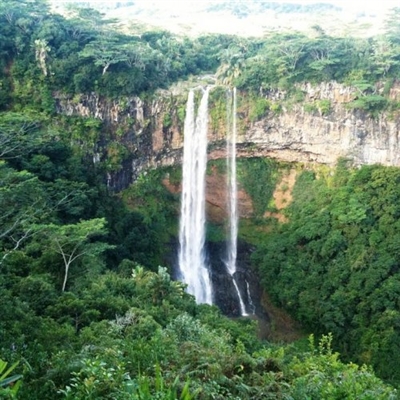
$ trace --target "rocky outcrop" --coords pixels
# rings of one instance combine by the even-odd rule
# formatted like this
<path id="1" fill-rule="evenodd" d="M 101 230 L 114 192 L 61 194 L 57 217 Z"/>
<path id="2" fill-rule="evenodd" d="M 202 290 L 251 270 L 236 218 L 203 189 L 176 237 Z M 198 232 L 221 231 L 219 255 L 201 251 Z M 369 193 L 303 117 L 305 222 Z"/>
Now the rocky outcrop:
<path id="1" fill-rule="evenodd" d="M 177 124 L 176 103 L 178 97 L 174 98 L 165 94 L 161 97 L 148 101 L 143 101 L 139 97 L 123 98 L 116 100 L 111 100 L 94 93 L 71 97 L 56 92 L 55 96 L 57 112 L 68 116 L 77 116 L 97 119 L 101 121 L 103 136 L 96 145 L 95 153 L 103 155 L 96 156 L 98 162 L 107 157 L 107 145 L 114 141 L 124 146 L 126 150 L 122 167 L 108 173 L 106 179 L 109 186 L 117 191 L 122 190 L 134 182 L 143 170 L 164 165 L 172 165 L 180 162 L 182 150 L 182 133 Z M 164 119 L 167 114 L 173 114 L 171 119 L 175 124 L 169 129 L 164 128 Z"/>
<path id="2" fill-rule="evenodd" d="M 212 169 L 210 173 L 206 177 L 206 205 L 207 219 L 212 222 L 217 223 L 223 222 L 227 217 L 229 212 L 228 207 L 229 202 L 227 198 L 227 179 L 226 175 L 218 173 L 217 169 Z M 238 213 L 243 218 L 247 218 L 253 215 L 253 208 L 251 198 L 243 189 L 239 188 L 237 195 L 238 207 Z"/>
<path id="3" fill-rule="evenodd" d="M 344 157 L 349 159 L 356 165 L 379 163 L 385 165 L 400 165 L 400 159 L 399 118 L 394 119 L 384 114 L 374 118 L 359 110 L 350 110 L 345 106 L 359 95 L 356 90 L 332 82 L 323 84 L 315 88 L 308 84 L 300 87 L 305 96 L 304 101 L 300 104 L 293 105 L 291 109 L 285 108 L 277 115 L 270 115 L 266 118 L 249 125 L 242 138 L 242 143 L 253 143 L 260 154 L 287 161 L 300 162 L 313 162 L 334 165 L 339 157 Z M 326 100 L 330 102 L 330 111 L 324 115 L 320 110 L 306 111 L 305 104 L 311 104 L 316 101 Z"/>
<path id="4" fill-rule="evenodd" d="M 250 123 L 249 110 L 245 105 L 245 101 L 239 101 L 238 125 L 240 129 L 237 148 L 238 157 L 257 157 L 266 156 L 289 162 L 319 163 L 334 165 L 339 157 L 349 158 L 355 165 L 379 163 L 385 165 L 400 166 L 400 118 L 381 113 L 376 119 L 359 110 L 347 108 L 347 104 L 361 95 L 355 88 L 346 87 L 334 82 L 329 82 L 316 86 L 304 84 L 297 88 L 304 98 L 298 103 L 287 102 L 286 95 L 283 91 L 269 91 L 261 95 L 273 104 L 280 104 L 279 111 L 268 111 L 256 121 Z M 115 139 L 124 145 L 128 150 L 124 163 L 124 169 L 110 173 L 108 181 L 114 189 L 119 190 L 135 180 L 144 169 L 177 164 L 181 164 L 183 140 L 183 121 L 177 110 L 183 110 L 185 98 L 165 91 L 151 101 L 143 101 L 138 97 L 110 101 L 94 94 L 72 99 L 64 96 L 57 96 L 57 111 L 67 115 L 89 116 L 103 120 L 104 128 L 110 132 L 123 131 Z M 226 157 L 224 135 L 210 126 L 209 139 L 209 159 L 216 159 Z M 394 85 L 389 94 L 392 99 L 400 97 L 400 87 Z M 325 110 L 319 106 L 321 101 L 325 101 Z"/>

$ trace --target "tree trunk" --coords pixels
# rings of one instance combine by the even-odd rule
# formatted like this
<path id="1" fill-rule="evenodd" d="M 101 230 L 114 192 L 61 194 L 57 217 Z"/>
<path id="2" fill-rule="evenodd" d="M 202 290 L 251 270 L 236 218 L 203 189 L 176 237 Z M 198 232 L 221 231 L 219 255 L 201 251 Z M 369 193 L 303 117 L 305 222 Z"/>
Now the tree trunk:
<path id="1" fill-rule="evenodd" d="M 104 75 L 108 69 L 110 65 L 111 64 L 106 64 L 103 69 L 102 75 Z"/>
<path id="2" fill-rule="evenodd" d="M 65 264 L 65 270 L 64 279 L 62 287 L 62 292 L 66 291 L 65 290 L 68 277 L 69 267 L 69 263 L 67 264 Z"/>

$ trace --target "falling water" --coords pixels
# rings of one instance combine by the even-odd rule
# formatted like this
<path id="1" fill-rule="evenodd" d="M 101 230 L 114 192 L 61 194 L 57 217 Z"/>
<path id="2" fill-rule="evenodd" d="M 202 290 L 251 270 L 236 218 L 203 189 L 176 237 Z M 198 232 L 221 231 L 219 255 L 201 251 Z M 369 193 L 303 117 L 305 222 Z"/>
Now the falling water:
<path id="1" fill-rule="evenodd" d="M 232 104 L 230 108 L 228 103 L 228 139 L 227 143 L 228 191 L 229 219 L 229 234 L 227 250 L 227 259 L 225 263 L 228 271 L 231 276 L 239 299 L 241 315 L 247 315 L 245 306 L 238 286 L 236 280 L 237 241 L 238 227 L 237 187 L 236 156 L 236 138 L 237 134 L 236 119 L 236 110 L 237 106 L 236 91 L 234 87 L 233 92 Z"/>
<path id="2" fill-rule="evenodd" d="M 250 311 L 251 314 L 254 315 L 256 310 L 253 302 L 251 297 L 250 286 L 247 280 L 246 279 L 247 296 L 248 300 L 248 304 Z"/>
<path id="3" fill-rule="evenodd" d="M 212 288 L 208 269 L 206 264 L 204 248 L 205 240 L 205 176 L 207 160 L 208 101 L 208 89 L 205 89 L 198 110 L 197 117 L 195 117 L 194 92 L 190 90 L 188 98 L 184 130 L 184 150 L 182 167 L 183 175 L 182 184 L 181 213 L 179 239 L 180 243 L 179 258 L 179 267 L 182 279 L 188 286 L 188 292 L 194 295 L 198 303 L 212 303 Z"/>

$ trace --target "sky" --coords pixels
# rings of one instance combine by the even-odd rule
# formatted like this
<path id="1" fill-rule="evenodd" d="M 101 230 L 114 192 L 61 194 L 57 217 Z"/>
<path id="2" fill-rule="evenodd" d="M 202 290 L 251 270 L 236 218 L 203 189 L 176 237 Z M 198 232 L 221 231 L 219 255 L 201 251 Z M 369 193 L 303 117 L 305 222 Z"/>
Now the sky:
<path id="1" fill-rule="evenodd" d="M 310 0 L 312 1 L 306 0 L 302 1 L 298 0 L 292 0 L 292 2 L 311 3 L 321 2 L 334 4 L 339 6 L 343 8 L 350 8 L 354 10 L 367 11 L 374 11 L 374 12 L 395 7 L 400 7 L 400 0 L 360 0 L 362 1 L 356 0 L 334 0 L 330 1 L 324 0 Z M 275 0 L 281 2 L 283 0 Z"/>
<path id="2" fill-rule="evenodd" d="M 278 17 L 273 14 L 253 14 L 246 19 L 236 18 L 228 13 L 222 14 L 217 13 L 207 14 L 203 12 L 210 3 L 233 2 L 238 0 L 132 0 L 134 5 L 128 9 L 123 8 L 110 11 L 110 15 L 124 20 L 134 20 L 149 26 L 159 26 L 176 33 L 182 33 L 190 35 L 196 35 L 208 32 L 235 34 L 245 36 L 260 36 L 271 30 L 291 29 L 297 31 L 307 31 L 312 25 L 321 24 L 328 34 L 351 34 L 357 36 L 368 36 L 380 33 L 382 22 L 387 14 L 387 10 L 394 7 L 400 7 L 400 0 L 265 0 L 266 1 L 307 4 L 328 3 L 341 7 L 344 11 L 331 17 L 327 14 L 322 17 L 317 15 L 299 19 L 298 15 L 282 15 Z M 118 1 L 124 4 L 125 0 L 86 0 L 94 6 L 96 3 L 109 5 L 114 4 Z M 370 27 L 360 29 L 354 27 L 357 22 Z M 50 0 L 56 3 L 61 0 Z M 359 15 L 364 12 L 364 17 Z M 81 0 L 68 0 L 72 1 L 83 1 Z M 251 0 L 240 0 L 246 2 Z"/>
<path id="3" fill-rule="evenodd" d="M 400 0 L 269 0 L 276 2 L 299 3 L 303 4 L 322 3 L 327 3 L 334 4 L 346 9 L 357 11 L 380 12 L 394 7 L 400 7 Z M 233 1 L 231 0 L 135 0 L 131 0 L 138 4 L 157 4 L 161 8 L 165 9 L 166 8 L 174 9 L 178 10 L 187 9 L 194 6 L 195 8 L 202 3 L 218 2 L 223 1 Z M 104 0 L 85 0 L 94 4 L 97 2 L 104 3 Z M 116 4 L 117 0 L 109 0 L 110 3 L 115 2 Z M 68 0 L 72 2 L 77 1 L 83 1 L 81 0 Z"/>
<path id="4" fill-rule="evenodd" d="M 279 2 L 308 4 L 317 3 L 329 3 L 337 5 L 344 8 L 349 8 L 361 10 L 378 10 L 390 8 L 395 7 L 400 7 L 400 0 L 330 0 L 272 0 L 270 1 Z M 222 0 L 152 0 L 141 0 L 142 2 L 155 3 L 159 3 L 161 7 L 165 7 L 168 3 L 169 6 L 190 7 L 194 3 L 214 2 L 219 2 Z"/>

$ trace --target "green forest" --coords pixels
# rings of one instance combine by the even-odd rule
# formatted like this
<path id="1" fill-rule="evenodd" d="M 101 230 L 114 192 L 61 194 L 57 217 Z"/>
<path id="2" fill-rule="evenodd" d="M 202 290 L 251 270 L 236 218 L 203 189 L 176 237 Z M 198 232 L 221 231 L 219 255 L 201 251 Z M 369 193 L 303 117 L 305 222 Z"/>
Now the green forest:
<path id="1" fill-rule="evenodd" d="M 332 37 L 317 25 L 311 38 L 300 33 L 275 33 L 263 38 L 243 38 L 217 34 L 188 38 L 161 31 L 148 31 L 136 36 L 120 33 L 117 22 L 92 9 L 70 5 L 67 17 L 52 13 L 46 0 L 0 0 L 0 399 L 136 399 L 141 400 L 238 399 L 316 399 L 397 399 L 400 380 L 400 281 L 399 262 L 400 170 L 394 167 L 369 166 L 353 169 L 347 160 L 340 160 L 333 173 L 300 165 L 292 203 L 284 210 L 288 222 L 281 223 L 260 217 L 270 204 L 274 186 L 285 165 L 265 159 L 239 160 L 240 181 L 252 198 L 257 213 L 240 235 L 256 247 L 251 261 L 273 303 L 285 310 L 302 326 L 301 339 L 287 344 L 259 339 L 256 321 L 246 318 L 228 319 L 215 306 L 197 305 L 182 283 L 172 279 L 164 251 L 178 231 L 179 197 L 160 184 L 166 175 L 180 182 L 180 173 L 173 167 L 149 171 L 122 194 L 107 186 L 107 174 L 120 167 L 127 151 L 101 119 L 63 115 L 57 111 L 56 96 L 62 93 L 76 99 L 91 92 L 108 99 L 127 99 L 130 95 L 150 100 L 173 83 L 205 74 L 214 74 L 222 85 L 234 86 L 253 100 L 254 119 L 274 109 L 256 95 L 278 87 L 297 98 L 296 83 L 334 81 L 357 87 L 360 95 L 348 106 L 374 118 L 384 112 L 396 118 L 400 104 L 387 96 L 400 71 L 400 9 L 393 9 L 387 20 L 385 35 L 369 38 Z M 261 228 L 259 236 L 247 234 Z"/>

